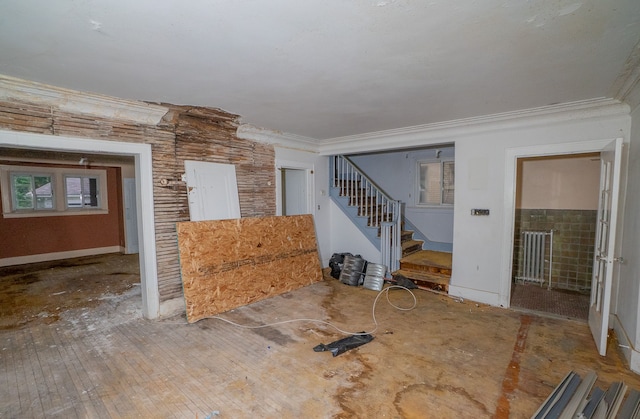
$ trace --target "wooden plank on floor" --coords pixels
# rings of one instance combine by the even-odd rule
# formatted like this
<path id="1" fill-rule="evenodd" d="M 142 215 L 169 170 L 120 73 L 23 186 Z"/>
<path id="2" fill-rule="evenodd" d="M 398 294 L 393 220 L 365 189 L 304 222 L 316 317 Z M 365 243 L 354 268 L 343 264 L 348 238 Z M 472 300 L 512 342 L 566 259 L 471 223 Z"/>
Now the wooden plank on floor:
<path id="1" fill-rule="evenodd" d="M 45 407 L 38 390 L 39 384 L 34 369 L 33 362 L 35 357 L 31 341 L 29 337 L 30 334 L 29 329 L 17 332 L 16 346 L 21 354 L 21 364 L 24 383 L 27 391 L 24 393 L 28 396 L 24 400 L 24 405 L 21 401 L 21 409 L 25 414 L 26 417 L 45 417 Z"/>
<path id="2" fill-rule="evenodd" d="M 56 333 L 53 326 L 45 325 L 31 329 L 37 331 L 38 341 L 38 356 L 45 376 L 48 376 L 47 384 L 49 388 L 55 408 L 49 412 L 49 416 L 58 416 L 82 418 L 87 417 L 86 411 L 83 406 L 79 401 L 76 389 L 68 372 L 67 367 L 68 362 L 62 357 L 53 337 Z"/>
<path id="3" fill-rule="evenodd" d="M 166 353 L 149 342 L 154 340 L 148 338 L 147 331 L 139 327 L 140 325 L 125 324 L 117 327 L 118 332 L 127 340 L 126 345 L 134 356 L 137 371 L 144 374 L 147 382 L 146 386 L 149 391 L 161 395 L 153 401 L 157 415 L 164 411 L 171 412 L 177 407 L 181 411 L 188 411 L 190 415 L 194 410 L 183 394 L 191 385 L 185 378 L 164 372 L 160 375 L 154 363 L 160 362 L 167 367 L 172 367 L 176 361 L 168 358 Z"/>
<path id="4" fill-rule="evenodd" d="M 106 412 L 104 405 L 92 390 L 93 385 L 88 374 L 81 366 L 81 364 L 70 347 L 68 339 L 63 340 L 57 332 L 52 334 L 53 343 L 57 348 L 64 363 L 68 375 L 74 387 L 78 400 L 79 407 L 85 415 L 81 417 L 102 418 L 108 419 L 109 417 Z"/>
<path id="5" fill-rule="evenodd" d="M 170 352 L 155 339 L 147 337 L 147 332 L 137 324 L 125 324 L 117 326 L 117 331 L 124 335 L 127 341 L 127 345 L 135 356 L 136 362 L 140 367 L 139 372 L 145 372 L 148 381 L 146 385 L 150 393 L 161 396 L 154 400 L 156 414 L 162 415 L 162 412 L 182 411 L 187 411 L 195 416 L 195 412 L 188 402 L 189 398 L 184 395 L 185 391 L 189 394 L 193 391 L 202 391 L 201 387 L 197 384 L 175 372 L 175 366 L 178 360 L 172 357 Z M 158 374 L 157 362 L 163 363 L 162 374 Z M 172 339 L 164 340 L 168 346 L 173 346 Z M 181 356 L 185 357 L 185 352 L 181 352 Z"/>
<path id="6" fill-rule="evenodd" d="M 322 280 L 313 219 L 311 215 L 298 215 L 281 217 L 243 218 L 239 219 L 177 223 L 178 240 L 181 271 L 188 321 L 192 322 L 270 297 L 300 288 Z"/>
<path id="7" fill-rule="evenodd" d="M 19 356 L 19 352 L 16 346 L 15 337 L 12 335 L 7 335 L 2 343 L 2 351 L 3 369 L 2 376 L 5 377 L 3 386 L 6 391 L 0 392 L 0 406 L 2 406 L 2 410 L 0 410 L 0 416 L 7 417 L 18 417 L 21 410 L 22 404 L 21 395 L 25 385 L 24 381 L 18 375 L 18 371 L 21 370 L 22 363 Z"/>
<path id="8" fill-rule="evenodd" d="M 97 352 L 103 345 L 90 338 L 85 337 L 81 338 L 75 338 L 70 341 L 70 347 L 81 366 L 87 373 L 90 378 L 91 386 L 87 391 L 93 392 L 96 398 L 100 400 L 100 404 L 108 417 L 121 417 L 122 413 L 118 410 L 118 406 L 113 400 L 113 395 L 127 390 L 113 385 L 115 380 L 104 359 L 101 358 Z"/>
<path id="9" fill-rule="evenodd" d="M 47 325 L 39 325 L 29 329 L 37 362 L 38 371 L 42 378 L 42 383 L 39 387 L 40 396 L 48 401 L 49 405 L 45 411 L 45 416 L 54 416 L 59 415 L 67 417 L 77 417 L 73 403 L 69 403 L 63 399 L 62 394 L 66 394 L 63 388 L 59 388 L 57 378 L 61 373 L 62 364 L 60 359 L 55 356 L 57 352 L 52 347 L 48 334 Z"/>

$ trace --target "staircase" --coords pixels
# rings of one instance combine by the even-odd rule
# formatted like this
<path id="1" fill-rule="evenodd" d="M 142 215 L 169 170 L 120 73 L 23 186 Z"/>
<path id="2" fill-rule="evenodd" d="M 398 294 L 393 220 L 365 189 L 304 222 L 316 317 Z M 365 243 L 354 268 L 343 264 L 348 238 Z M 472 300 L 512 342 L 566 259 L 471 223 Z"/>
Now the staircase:
<path id="1" fill-rule="evenodd" d="M 401 254 L 401 244 L 400 231 L 401 209 L 400 202 L 393 199 L 383 191 L 356 166 L 351 160 L 344 156 L 333 156 L 330 160 L 330 195 L 333 201 L 338 206 L 381 253 L 381 264 L 386 266 L 389 271 L 398 270 Z"/>
<path id="2" fill-rule="evenodd" d="M 413 231 L 407 230 L 402 230 L 401 238 L 402 248 L 402 257 L 400 260 L 400 269 L 392 273 L 395 280 L 399 274 L 409 279 L 421 288 L 439 291 L 447 293 L 448 291 L 451 274 L 451 265 L 452 257 L 451 253 L 429 250 L 422 250 L 422 241 L 413 239 Z"/>
<path id="3" fill-rule="evenodd" d="M 381 253 L 382 262 L 395 277 L 401 275 L 409 279 L 421 288 L 447 292 L 451 273 L 451 245 L 444 243 L 438 243 L 427 240 L 427 247 L 435 250 L 423 250 L 424 240 L 414 238 L 414 231 L 404 229 L 405 223 L 412 229 L 412 224 L 407 220 L 402 220 L 400 201 L 394 200 L 382 190 L 370 179 L 346 156 L 333 156 L 330 160 L 330 195 L 332 199 Z"/>

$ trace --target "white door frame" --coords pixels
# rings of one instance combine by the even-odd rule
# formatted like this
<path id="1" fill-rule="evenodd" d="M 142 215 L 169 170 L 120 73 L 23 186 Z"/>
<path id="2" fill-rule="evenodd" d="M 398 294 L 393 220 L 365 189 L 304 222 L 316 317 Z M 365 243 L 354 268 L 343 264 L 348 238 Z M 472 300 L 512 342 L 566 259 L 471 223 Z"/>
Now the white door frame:
<path id="1" fill-rule="evenodd" d="M 299 162 L 284 160 L 276 160 L 275 164 L 276 166 L 276 215 L 281 216 L 283 211 L 282 204 L 282 182 L 281 169 L 292 169 L 305 170 L 306 184 L 306 188 L 307 214 L 314 214 L 315 201 L 313 192 L 314 190 L 314 163 Z"/>
<path id="2" fill-rule="evenodd" d="M 514 242 L 513 238 L 515 217 L 517 177 L 517 159 L 523 158 L 569 154 L 577 154 L 595 152 L 600 152 L 616 138 L 608 138 L 608 139 L 566 143 L 540 145 L 505 149 L 505 178 L 503 220 L 503 239 L 504 249 L 502 259 L 499 304 L 504 307 L 510 307 L 510 299 Z"/>
<path id="3" fill-rule="evenodd" d="M 137 193 L 136 197 L 138 224 L 138 234 L 140 246 L 140 271 L 142 295 L 142 311 L 145 318 L 154 319 L 159 317 L 160 309 L 156 253 L 153 195 L 152 156 L 151 146 L 147 144 L 111 141 L 69 137 L 0 130 L 0 145 L 15 148 L 108 154 L 128 156 L 133 156 L 135 160 L 136 185 Z"/>

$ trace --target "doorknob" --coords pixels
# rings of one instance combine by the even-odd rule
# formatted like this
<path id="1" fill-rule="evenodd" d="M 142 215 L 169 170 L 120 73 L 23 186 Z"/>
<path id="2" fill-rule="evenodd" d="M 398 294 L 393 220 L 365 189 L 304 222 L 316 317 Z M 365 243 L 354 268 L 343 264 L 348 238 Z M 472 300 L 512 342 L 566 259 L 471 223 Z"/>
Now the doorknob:
<path id="1" fill-rule="evenodd" d="M 625 261 L 623 257 L 614 257 L 614 261 L 619 263 L 624 265 Z"/>

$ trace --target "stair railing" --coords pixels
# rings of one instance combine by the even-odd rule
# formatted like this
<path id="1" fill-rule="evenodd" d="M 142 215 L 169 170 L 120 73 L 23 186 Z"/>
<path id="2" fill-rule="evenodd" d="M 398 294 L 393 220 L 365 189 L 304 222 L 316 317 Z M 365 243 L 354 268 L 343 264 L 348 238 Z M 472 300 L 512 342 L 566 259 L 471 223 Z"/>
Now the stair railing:
<path id="1" fill-rule="evenodd" d="M 340 190 L 340 195 L 349 197 L 349 204 L 359 207 L 358 215 L 369 218 L 369 227 L 380 228 L 380 249 L 383 263 L 391 273 L 398 269 L 402 250 L 401 245 L 401 206 L 400 201 L 394 200 L 361 171 L 348 157 L 340 155 L 331 156 L 331 185 Z"/>

